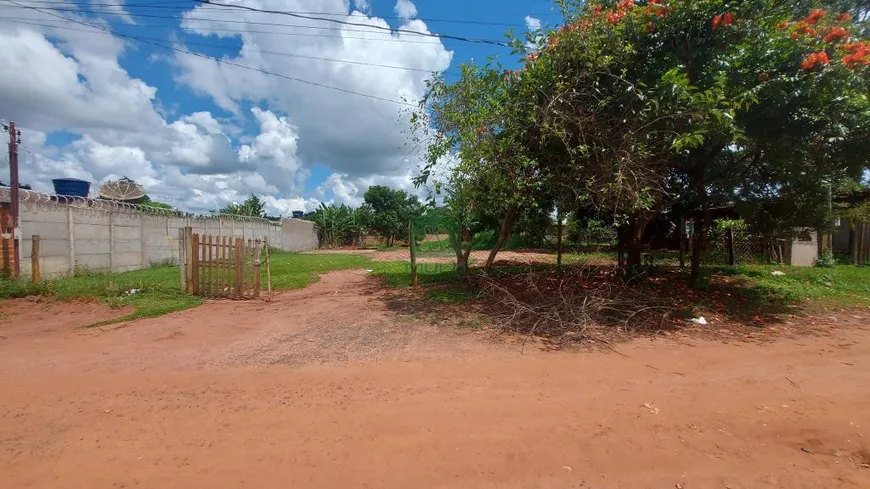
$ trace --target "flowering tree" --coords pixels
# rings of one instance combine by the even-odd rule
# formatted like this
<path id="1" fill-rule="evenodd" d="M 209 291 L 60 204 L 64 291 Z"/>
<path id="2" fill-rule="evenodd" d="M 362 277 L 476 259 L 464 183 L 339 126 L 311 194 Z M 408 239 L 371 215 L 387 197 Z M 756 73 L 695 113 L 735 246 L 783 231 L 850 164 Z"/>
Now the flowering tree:
<path id="1" fill-rule="evenodd" d="M 870 149 L 870 49 L 865 34 L 867 13 L 862 2 L 844 0 L 837 2 L 762 0 L 631 0 L 609 1 L 559 0 L 566 22 L 557 29 L 514 39 L 515 50 L 524 60 L 523 70 L 505 73 L 496 67 L 464 67 L 461 79 L 454 84 L 434 83 L 426 108 L 440 137 L 430 147 L 430 162 L 451 153 L 460 156 L 456 171 L 477 177 L 475 202 L 502 210 L 508 228 L 516 208 L 549 193 L 565 208 L 586 208 L 614 218 L 629 266 L 640 264 L 642 235 L 648 223 L 659 213 L 678 207 L 694 214 L 696 220 L 691 275 L 697 278 L 710 207 L 718 202 L 761 201 L 787 197 L 809 202 L 804 196 L 818 194 L 825 183 L 859 175 L 867 168 Z"/>
<path id="2" fill-rule="evenodd" d="M 646 2 L 621 1 L 600 3 L 561 1 L 568 22 L 559 29 L 537 38 L 539 49 L 526 53 L 518 91 L 534 108 L 537 131 L 527 131 L 524 143 L 554 186 L 571 187 L 577 199 L 614 215 L 625 231 L 619 236 L 628 250 L 628 265 L 640 263 L 640 239 L 647 222 L 660 212 L 678 204 L 694 212 L 697 220 L 692 270 L 697 278 L 708 209 L 715 199 L 732 200 L 743 194 L 761 191 L 771 194 L 796 179 L 811 180 L 860 173 L 868 164 L 868 69 L 870 50 L 850 12 L 832 12 L 771 0 L 736 1 L 716 0 L 650 0 Z M 524 50 L 525 41 L 516 40 L 517 50 Z"/>

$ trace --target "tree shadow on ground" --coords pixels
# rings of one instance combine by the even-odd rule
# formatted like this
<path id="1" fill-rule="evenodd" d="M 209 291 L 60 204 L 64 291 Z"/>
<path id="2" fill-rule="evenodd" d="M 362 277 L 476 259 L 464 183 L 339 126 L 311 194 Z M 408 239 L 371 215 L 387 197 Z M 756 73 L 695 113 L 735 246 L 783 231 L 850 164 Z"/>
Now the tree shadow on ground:
<path id="1" fill-rule="evenodd" d="M 675 267 L 649 267 L 627 282 L 613 266 L 588 264 L 561 266 L 505 264 L 492 270 L 488 277 L 478 273 L 470 284 L 456 282 L 454 273 L 443 271 L 433 274 L 421 274 L 421 287 L 414 289 L 382 289 L 381 298 L 388 309 L 400 314 L 441 318 L 477 315 L 491 325 L 509 332 L 556 337 L 593 333 L 606 337 L 612 334 L 624 335 L 677 330 L 694 325 L 690 320 L 702 317 L 717 324 L 759 328 L 783 323 L 785 314 L 800 312 L 793 303 L 772 287 L 751 282 L 753 272 L 733 273 L 729 270 L 707 269 L 699 288 L 690 288 L 688 272 Z M 410 278 L 397 275 L 383 279 L 387 282 Z"/>

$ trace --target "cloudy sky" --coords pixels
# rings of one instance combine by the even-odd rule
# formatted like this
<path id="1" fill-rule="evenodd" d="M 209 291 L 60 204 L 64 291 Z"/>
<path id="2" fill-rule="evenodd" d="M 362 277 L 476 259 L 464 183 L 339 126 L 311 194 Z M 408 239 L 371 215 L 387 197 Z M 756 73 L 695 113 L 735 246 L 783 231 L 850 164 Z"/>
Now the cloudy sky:
<path id="1" fill-rule="evenodd" d="M 508 48 L 417 35 L 400 30 L 503 41 L 503 33 L 558 20 L 547 0 L 216 0 L 220 2 L 350 22 L 358 25 L 247 11 L 186 0 L 0 0 L 0 120 L 16 122 L 22 131 L 21 180 L 39 190 L 51 191 L 51 178 L 76 176 L 95 183 L 126 176 L 141 182 L 151 197 L 189 211 L 205 211 L 243 200 L 252 193 L 264 196 L 271 214 L 314 208 L 321 201 L 358 205 L 367 186 L 384 184 L 413 191 L 410 179 L 418 167 L 422 149 L 411 142 L 409 116 L 434 71 L 454 80 L 458 64 L 497 55 L 508 67 L 514 62 Z M 0 181 L 8 182 L 8 159 L 0 157 Z"/>

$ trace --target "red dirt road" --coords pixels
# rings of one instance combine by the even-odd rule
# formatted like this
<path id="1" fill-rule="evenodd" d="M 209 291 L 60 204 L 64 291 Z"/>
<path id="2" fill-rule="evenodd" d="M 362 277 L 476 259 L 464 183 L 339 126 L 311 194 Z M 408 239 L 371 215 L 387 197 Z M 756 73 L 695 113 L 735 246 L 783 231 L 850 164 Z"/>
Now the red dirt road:
<path id="1" fill-rule="evenodd" d="M 455 488 L 868 488 L 870 477 L 870 330 L 845 313 L 830 334 L 778 340 L 767 344 L 680 339 L 640 340 L 618 347 L 619 353 L 546 352 L 533 346 L 490 341 L 485 333 L 463 332 L 451 324 L 433 325 L 393 311 L 399 305 L 359 272 L 337 272 L 305 290 L 281 295 L 276 303 L 218 303 L 109 330 L 74 330 L 70 306 L 5 302 L 0 322 L 0 487 L 9 488 Z M 93 309 L 80 322 L 92 322 Z"/>

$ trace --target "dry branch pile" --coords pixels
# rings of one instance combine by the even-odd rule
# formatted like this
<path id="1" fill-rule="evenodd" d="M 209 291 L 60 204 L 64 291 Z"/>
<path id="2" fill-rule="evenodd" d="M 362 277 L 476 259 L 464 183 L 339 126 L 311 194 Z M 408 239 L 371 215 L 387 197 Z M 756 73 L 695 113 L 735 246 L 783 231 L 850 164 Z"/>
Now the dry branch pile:
<path id="1" fill-rule="evenodd" d="M 637 284 L 628 286 L 615 278 L 612 267 L 589 267 L 526 273 L 496 277 L 480 277 L 481 296 L 486 298 L 488 314 L 503 328 L 511 332 L 541 336 L 602 340 L 632 331 L 661 329 L 674 308 L 669 298 Z"/>

